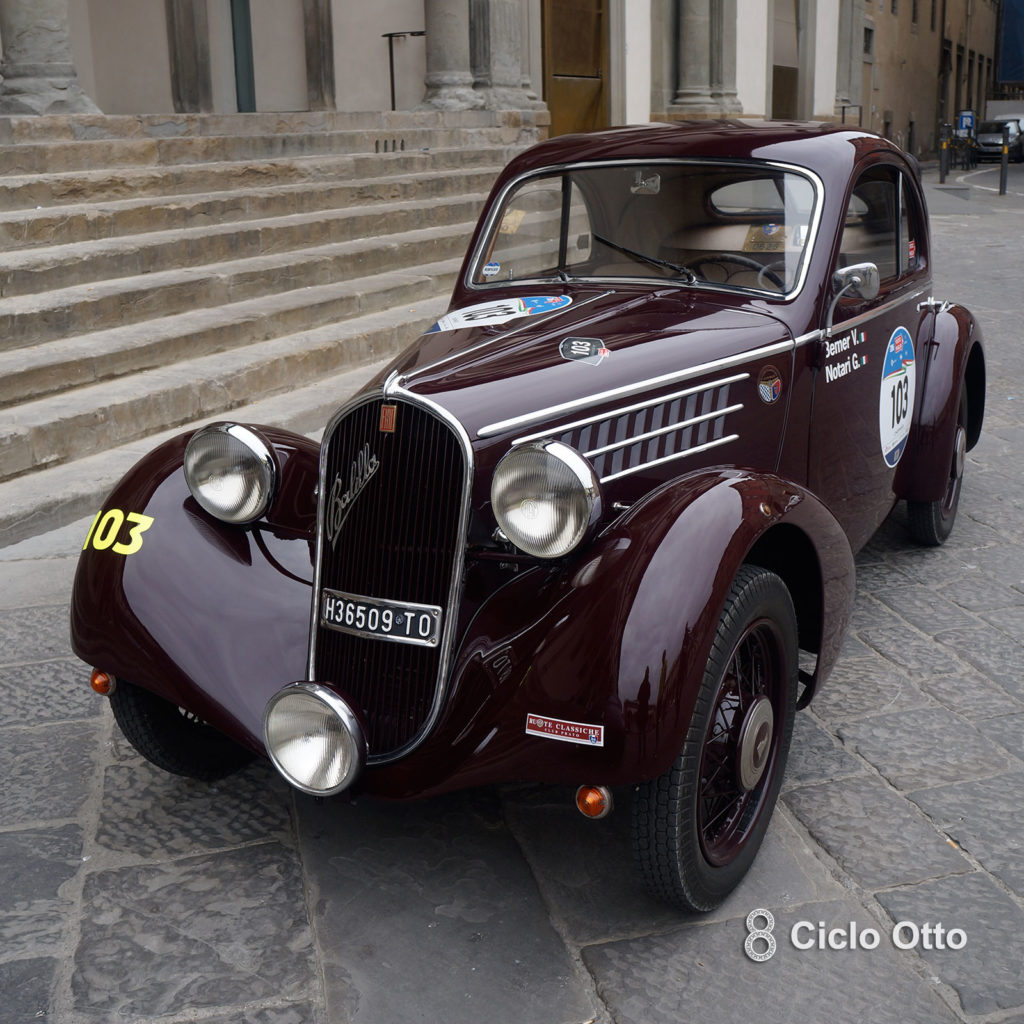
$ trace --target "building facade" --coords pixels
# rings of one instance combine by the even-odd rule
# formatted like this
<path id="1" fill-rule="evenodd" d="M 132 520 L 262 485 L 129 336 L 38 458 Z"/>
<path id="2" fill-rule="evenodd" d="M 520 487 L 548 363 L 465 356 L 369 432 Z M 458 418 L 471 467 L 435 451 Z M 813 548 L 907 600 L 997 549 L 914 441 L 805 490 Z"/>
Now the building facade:
<path id="1" fill-rule="evenodd" d="M 921 157 L 935 151 L 938 127 L 964 108 L 982 113 L 994 82 L 999 0 L 390 0 L 386 5 L 350 0 L 0 0 L 0 35 L 5 46 L 0 111 L 27 109 L 25 82 L 47 68 L 65 84 L 79 82 L 84 97 L 109 114 L 259 111 L 514 108 L 549 107 L 554 134 L 621 123 L 726 116 L 843 120 L 879 131 Z M 39 100 L 36 112 L 63 107 Z M 63 109 L 73 109 L 65 91 Z"/>

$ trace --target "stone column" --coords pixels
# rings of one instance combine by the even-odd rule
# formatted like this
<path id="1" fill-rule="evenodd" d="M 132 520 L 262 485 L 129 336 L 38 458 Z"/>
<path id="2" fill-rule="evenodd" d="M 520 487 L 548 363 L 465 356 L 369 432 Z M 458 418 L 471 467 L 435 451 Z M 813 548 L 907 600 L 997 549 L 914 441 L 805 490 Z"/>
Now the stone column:
<path id="1" fill-rule="evenodd" d="M 521 21 L 521 7 L 517 0 L 470 0 L 470 48 L 474 87 L 483 98 L 487 109 L 510 110 L 536 109 L 543 107 L 543 103 L 529 96 L 523 85 Z"/>
<path id="2" fill-rule="evenodd" d="M 0 0 L 0 38 L 3 48 L 3 60 L 0 66 L 3 82 L 0 88 L 0 114 L 41 114 L 100 113 L 99 108 L 82 90 L 74 67 L 67 0 Z"/>
<path id="3" fill-rule="evenodd" d="M 335 110 L 335 91 L 333 29 L 330 0 L 303 0 L 308 103 L 310 110 Z"/>
<path id="4" fill-rule="evenodd" d="M 209 47 L 209 35 L 206 0 L 166 0 L 165 12 L 167 24 L 172 97 L 175 111 L 179 113 L 208 113 L 213 111 L 212 84 Z"/>
<path id="5" fill-rule="evenodd" d="M 670 109 L 672 114 L 707 116 L 734 114 L 740 111 L 736 89 L 736 0 L 678 0 L 678 85 Z"/>
<path id="6" fill-rule="evenodd" d="M 423 107 L 454 111 L 484 107 L 485 97 L 473 90 L 473 75 L 471 70 L 469 0 L 425 0 L 426 90 Z"/>

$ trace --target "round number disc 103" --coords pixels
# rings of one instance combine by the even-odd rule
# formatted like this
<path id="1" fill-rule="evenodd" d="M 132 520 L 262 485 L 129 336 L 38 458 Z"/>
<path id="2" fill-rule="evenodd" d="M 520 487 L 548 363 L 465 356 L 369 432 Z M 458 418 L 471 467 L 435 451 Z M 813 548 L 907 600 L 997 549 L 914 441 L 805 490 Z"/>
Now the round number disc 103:
<path id="1" fill-rule="evenodd" d="M 889 341 L 883 362 L 879 401 L 879 427 L 882 454 L 888 466 L 895 467 L 902 456 L 909 433 L 914 407 L 916 373 L 913 341 L 907 329 L 901 326 L 894 331 Z"/>

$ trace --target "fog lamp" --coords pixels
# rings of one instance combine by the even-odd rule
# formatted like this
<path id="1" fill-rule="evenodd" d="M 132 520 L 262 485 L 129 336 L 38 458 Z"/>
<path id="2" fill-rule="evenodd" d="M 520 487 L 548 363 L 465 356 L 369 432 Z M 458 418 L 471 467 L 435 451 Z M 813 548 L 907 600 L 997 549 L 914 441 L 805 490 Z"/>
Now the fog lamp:
<path id="1" fill-rule="evenodd" d="M 298 682 L 288 685 L 273 696 L 266 706 L 263 722 L 264 741 L 269 755 L 276 768 L 289 783 L 301 791 L 318 796 L 333 795 L 349 787 L 358 776 L 365 762 L 367 749 L 363 730 L 356 715 L 347 702 L 331 690 L 317 683 Z"/>

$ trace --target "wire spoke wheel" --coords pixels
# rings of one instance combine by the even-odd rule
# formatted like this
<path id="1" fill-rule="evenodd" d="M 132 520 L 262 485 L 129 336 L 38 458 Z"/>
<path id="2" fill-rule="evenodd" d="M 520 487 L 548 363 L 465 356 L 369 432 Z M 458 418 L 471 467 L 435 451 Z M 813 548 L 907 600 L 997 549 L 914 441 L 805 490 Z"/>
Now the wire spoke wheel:
<path id="1" fill-rule="evenodd" d="M 645 884 L 653 896 L 686 910 L 706 911 L 718 906 L 746 874 L 765 834 L 780 789 L 795 716 L 797 676 L 797 623 L 792 601 L 783 581 L 769 570 L 744 565 L 737 574 L 723 609 L 685 740 L 677 760 L 664 775 L 636 787 L 633 809 L 633 851 Z"/>
<path id="2" fill-rule="evenodd" d="M 755 819 L 766 781 L 771 777 L 770 762 L 776 752 L 779 736 L 774 727 L 774 705 L 778 702 L 782 687 L 781 635 L 771 622 L 763 619 L 747 630 L 737 646 L 722 679 L 712 712 L 709 732 L 705 739 L 700 772 L 699 815 L 698 829 L 703 852 L 710 864 L 727 864 L 739 851 Z"/>

